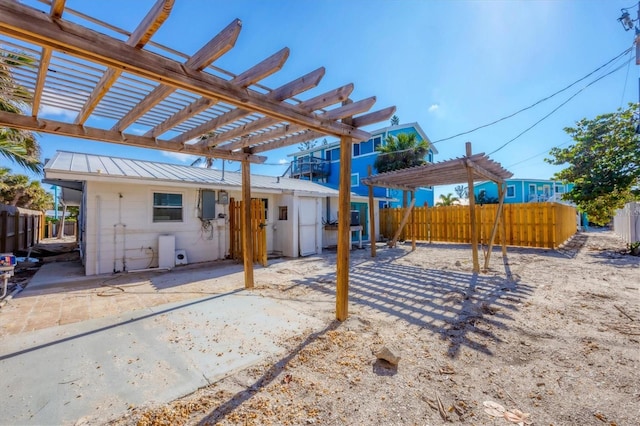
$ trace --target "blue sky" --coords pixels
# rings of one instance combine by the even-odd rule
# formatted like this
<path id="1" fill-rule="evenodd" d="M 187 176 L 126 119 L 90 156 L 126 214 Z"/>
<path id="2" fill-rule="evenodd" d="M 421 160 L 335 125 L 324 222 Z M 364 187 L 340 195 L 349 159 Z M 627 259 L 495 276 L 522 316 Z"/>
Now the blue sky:
<path id="1" fill-rule="evenodd" d="M 625 31 L 617 20 L 623 7 L 628 7 L 633 18 L 638 10 L 631 2 L 614 0 L 514 1 L 449 1 L 409 0 L 398 1 L 368 0 L 260 1 L 176 0 L 172 14 L 152 40 L 188 54 L 192 54 L 235 18 L 242 19 L 243 27 L 235 47 L 215 64 L 237 74 L 286 46 L 292 50 L 282 71 L 262 81 L 269 87 L 276 87 L 323 65 L 328 72 L 313 95 L 351 82 L 356 85 L 352 97 L 356 100 L 375 95 L 378 100 L 372 111 L 395 104 L 401 123 L 418 122 L 433 142 L 490 122 L 523 108 L 579 79 L 632 46 L 634 34 Z M 594 117 L 638 100 L 638 79 L 640 67 L 633 62 L 592 85 L 530 131 L 491 156 L 520 178 L 548 178 L 561 168 L 546 164 L 543 160 L 550 148 L 571 142 L 563 129 L 584 117 Z M 463 155 L 465 141 L 471 141 L 474 152 L 490 153 L 539 120 L 594 79 L 633 58 L 635 50 L 569 90 L 515 117 L 473 133 L 436 144 L 439 161 Z M 153 151 L 44 135 L 39 138 L 46 158 L 52 156 L 57 149 L 78 151 L 187 164 L 193 159 Z M 107 2 L 67 0 L 67 6 L 131 31 L 152 6 L 153 0 L 111 0 Z M 268 166 L 251 166 L 254 173 L 281 175 L 286 167 L 278 164 L 298 147 L 269 152 Z M 436 194 L 453 191 L 450 187 L 436 189 Z M 227 164 L 227 170 L 238 170 L 239 164 Z"/>

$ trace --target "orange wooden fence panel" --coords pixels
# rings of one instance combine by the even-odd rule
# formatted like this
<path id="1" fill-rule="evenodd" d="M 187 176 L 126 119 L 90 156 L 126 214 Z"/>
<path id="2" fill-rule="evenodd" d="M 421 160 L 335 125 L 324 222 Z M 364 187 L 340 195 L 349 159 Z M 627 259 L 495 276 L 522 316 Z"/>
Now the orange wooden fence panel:
<path id="1" fill-rule="evenodd" d="M 504 204 L 505 229 L 506 233 L 505 237 L 507 245 L 516 246 L 548 248 L 556 248 L 577 232 L 576 211 L 574 207 L 557 203 L 521 203 L 521 204 Z M 417 240 L 464 243 L 470 243 L 470 214 L 468 206 L 441 206 L 437 207 L 416 207 L 413 214 L 416 219 L 415 231 Z M 498 208 L 497 204 L 476 205 L 475 219 L 478 226 L 479 240 L 482 244 L 488 244 L 496 214 Z M 380 210 L 380 234 L 386 238 L 392 238 L 404 214 L 404 208 L 388 208 Z M 498 236 L 494 244 L 500 244 Z M 411 237 L 409 229 L 406 239 Z"/>

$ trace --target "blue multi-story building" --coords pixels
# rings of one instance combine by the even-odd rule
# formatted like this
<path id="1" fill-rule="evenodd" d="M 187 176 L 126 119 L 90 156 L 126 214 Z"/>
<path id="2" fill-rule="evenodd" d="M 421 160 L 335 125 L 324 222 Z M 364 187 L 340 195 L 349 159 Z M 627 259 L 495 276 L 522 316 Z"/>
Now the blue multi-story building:
<path id="1" fill-rule="evenodd" d="M 564 202 L 562 196 L 573 188 L 573 183 L 564 183 L 560 181 L 539 179 L 507 179 L 504 203 L 550 202 Z M 498 191 L 497 184 L 490 181 L 475 184 L 475 190 L 476 200 L 498 199 Z"/>
<path id="2" fill-rule="evenodd" d="M 407 124 L 395 125 L 371 131 L 372 137 L 366 141 L 353 143 L 352 148 L 351 181 L 351 193 L 361 196 L 368 196 L 368 187 L 360 183 L 360 179 L 365 178 L 368 174 L 368 167 L 371 166 L 375 175 L 374 163 L 379 154 L 376 148 L 385 145 L 388 136 L 397 136 L 402 133 L 409 134 L 416 134 L 419 141 L 428 141 L 429 149 L 425 158 L 427 162 L 432 162 L 437 151 L 417 122 Z M 326 138 L 323 142 L 309 149 L 290 154 L 289 157 L 293 157 L 289 170 L 290 177 L 310 180 L 335 189 L 338 189 L 340 174 L 340 141 L 327 142 Z M 401 206 L 403 197 L 402 191 L 398 190 L 382 188 L 374 188 L 374 196 L 385 201 L 380 202 L 381 206 L 396 207 Z M 434 202 L 434 195 L 433 188 L 421 188 L 415 192 L 416 205 L 427 205 L 432 206 Z M 367 212 L 368 206 L 366 201 L 353 201 L 350 209 L 359 211 L 362 224 L 365 225 L 363 231 L 363 237 L 368 237 L 366 224 L 368 216 Z M 330 218 L 328 211 L 327 216 L 328 221 L 335 218 Z"/>

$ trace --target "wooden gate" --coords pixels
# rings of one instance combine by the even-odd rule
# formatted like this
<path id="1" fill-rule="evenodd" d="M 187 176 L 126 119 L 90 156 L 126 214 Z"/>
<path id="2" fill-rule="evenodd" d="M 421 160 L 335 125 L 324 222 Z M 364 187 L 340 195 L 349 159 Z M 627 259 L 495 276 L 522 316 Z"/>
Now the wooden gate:
<path id="1" fill-rule="evenodd" d="M 251 229 L 253 245 L 253 263 L 259 263 L 263 266 L 267 266 L 267 251 L 265 205 L 260 199 L 251 199 Z M 230 218 L 230 254 L 233 259 L 239 261 L 243 260 L 242 243 L 242 211 L 243 201 L 236 201 L 231 197 L 229 210 Z"/>

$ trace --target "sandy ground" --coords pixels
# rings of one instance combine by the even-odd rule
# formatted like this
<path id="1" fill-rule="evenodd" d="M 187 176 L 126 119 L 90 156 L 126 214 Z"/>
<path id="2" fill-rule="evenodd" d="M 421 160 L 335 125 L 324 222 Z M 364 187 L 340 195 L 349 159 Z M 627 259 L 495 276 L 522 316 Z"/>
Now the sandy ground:
<path id="1" fill-rule="evenodd" d="M 136 407 L 112 425 L 154 424 L 291 425 L 435 425 L 448 423 L 486 425 L 532 424 L 543 425 L 640 425 L 640 258 L 624 254 L 625 244 L 609 231 L 579 233 L 563 250 L 510 249 L 505 263 L 496 250 L 487 273 L 472 275 L 470 246 L 450 244 L 422 244 L 412 253 L 410 244 L 380 249 L 374 260 L 367 250 L 354 250 L 351 255 L 350 318 L 343 323 L 334 321 L 335 289 L 335 253 L 278 263 L 256 271 L 256 291 L 321 319 L 326 326 L 297 336 L 281 336 L 288 351 L 166 405 Z M 397 367 L 377 357 L 377 353 L 385 346 L 401 357 Z"/>

